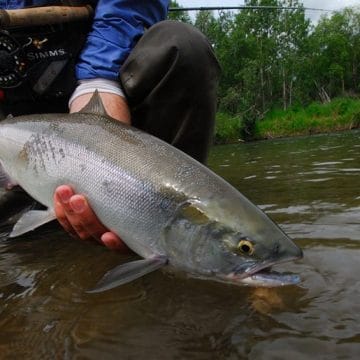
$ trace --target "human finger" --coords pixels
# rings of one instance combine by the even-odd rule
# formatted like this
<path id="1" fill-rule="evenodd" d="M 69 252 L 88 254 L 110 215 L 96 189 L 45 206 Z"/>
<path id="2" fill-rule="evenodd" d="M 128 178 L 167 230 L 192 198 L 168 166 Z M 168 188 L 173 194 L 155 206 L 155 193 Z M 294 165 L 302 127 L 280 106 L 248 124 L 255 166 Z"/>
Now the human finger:
<path id="1" fill-rule="evenodd" d="M 129 253 L 129 249 L 127 246 L 115 233 L 107 231 L 108 232 L 103 233 L 101 237 L 102 242 L 107 248 L 111 250 L 115 250 L 124 253 Z"/>
<path id="2" fill-rule="evenodd" d="M 55 206 L 56 212 L 55 212 L 60 223 L 69 233 L 83 240 L 91 238 L 91 236 L 86 230 L 83 225 L 81 216 L 76 213 L 70 204 L 70 200 L 74 195 L 74 191 L 70 186 L 66 185 L 61 185 L 56 189 L 55 194 Z"/>
<path id="3" fill-rule="evenodd" d="M 73 213 L 77 215 L 76 224 L 80 226 L 85 232 L 99 241 L 102 234 L 108 231 L 106 227 L 99 220 L 94 212 L 89 205 L 85 197 L 81 195 L 76 194 L 71 197 L 69 203 L 72 209 Z"/>
<path id="4" fill-rule="evenodd" d="M 100 221 L 90 206 L 85 196 L 79 194 L 75 194 L 71 187 L 67 185 L 61 185 L 56 190 L 54 199 L 55 199 L 56 214 L 62 226 L 69 232 L 75 236 L 79 237 L 84 240 L 91 238 L 94 238 L 111 250 L 116 250 L 122 252 L 129 252 L 128 248 L 116 234 L 108 230 Z"/>
<path id="5" fill-rule="evenodd" d="M 55 192 L 54 197 L 54 208 L 55 214 L 59 223 L 64 229 L 67 232 L 73 236 L 76 237 L 76 233 L 67 218 L 64 207 L 60 199 L 58 194 Z"/>

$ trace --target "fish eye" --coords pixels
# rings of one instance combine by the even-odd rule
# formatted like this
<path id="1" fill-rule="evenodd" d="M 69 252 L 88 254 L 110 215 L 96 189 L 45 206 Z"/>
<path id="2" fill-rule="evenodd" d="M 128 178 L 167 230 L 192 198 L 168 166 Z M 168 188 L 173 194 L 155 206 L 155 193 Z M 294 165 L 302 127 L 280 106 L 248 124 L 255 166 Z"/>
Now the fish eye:
<path id="1" fill-rule="evenodd" d="M 241 252 L 247 255 L 252 255 L 254 251 L 254 247 L 252 243 L 248 240 L 240 240 L 237 246 L 237 249 Z"/>

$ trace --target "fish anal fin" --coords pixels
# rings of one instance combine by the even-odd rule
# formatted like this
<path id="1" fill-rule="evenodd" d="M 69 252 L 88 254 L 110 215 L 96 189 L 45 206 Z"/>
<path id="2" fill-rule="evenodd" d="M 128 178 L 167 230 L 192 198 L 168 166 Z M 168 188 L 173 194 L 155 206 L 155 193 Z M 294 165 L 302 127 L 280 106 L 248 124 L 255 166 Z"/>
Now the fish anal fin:
<path id="1" fill-rule="evenodd" d="M 31 210 L 23 214 L 17 222 L 14 227 L 9 237 L 16 237 L 33 230 L 55 219 L 56 217 L 54 212 L 51 208 L 47 210 Z"/>
<path id="2" fill-rule="evenodd" d="M 145 275 L 162 267 L 167 264 L 167 258 L 159 256 L 147 259 L 138 260 L 119 265 L 105 274 L 101 280 L 96 284 L 95 288 L 87 291 L 87 293 L 97 293 L 105 291 L 130 282 Z"/>

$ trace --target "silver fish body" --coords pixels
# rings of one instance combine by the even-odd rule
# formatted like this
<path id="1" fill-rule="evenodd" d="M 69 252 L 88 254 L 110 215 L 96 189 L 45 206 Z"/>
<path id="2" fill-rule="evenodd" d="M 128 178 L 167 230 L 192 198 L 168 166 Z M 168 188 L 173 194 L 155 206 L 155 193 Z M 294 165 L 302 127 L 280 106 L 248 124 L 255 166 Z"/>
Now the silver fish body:
<path id="1" fill-rule="evenodd" d="M 229 184 L 206 167 L 172 146 L 144 132 L 122 124 L 104 115 L 85 112 L 73 114 L 53 114 L 24 116 L 6 120 L 0 123 L 0 161 L 6 173 L 33 197 L 53 212 L 53 196 L 55 188 L 62 184 L 70 184 L 77 193 L 84 194 L 102 223 L 120 236 L 131 249 L 145 259 L 161 259 L 160 265 L 166 264 L 196 276 L 237 283 L 246 278 L 273 264 L 302 257 L 301 250 L 260 210 Z"/>

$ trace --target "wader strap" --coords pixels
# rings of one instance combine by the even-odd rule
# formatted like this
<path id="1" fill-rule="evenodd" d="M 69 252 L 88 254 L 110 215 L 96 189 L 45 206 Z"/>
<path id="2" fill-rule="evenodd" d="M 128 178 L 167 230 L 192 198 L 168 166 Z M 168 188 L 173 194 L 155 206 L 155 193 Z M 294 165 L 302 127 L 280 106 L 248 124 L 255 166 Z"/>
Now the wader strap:
<path id="1" fill-rule="evenodd" d="M 34 86 L 33 89 L 38 95 L 41 95 L 46 92 L 46 91 L 60 73 L 68 62 L 68 59 L 62 59 L 64 60 L 59 60 L 51 62 L 49 66 L 47 67 L 38 80 Z"/>

